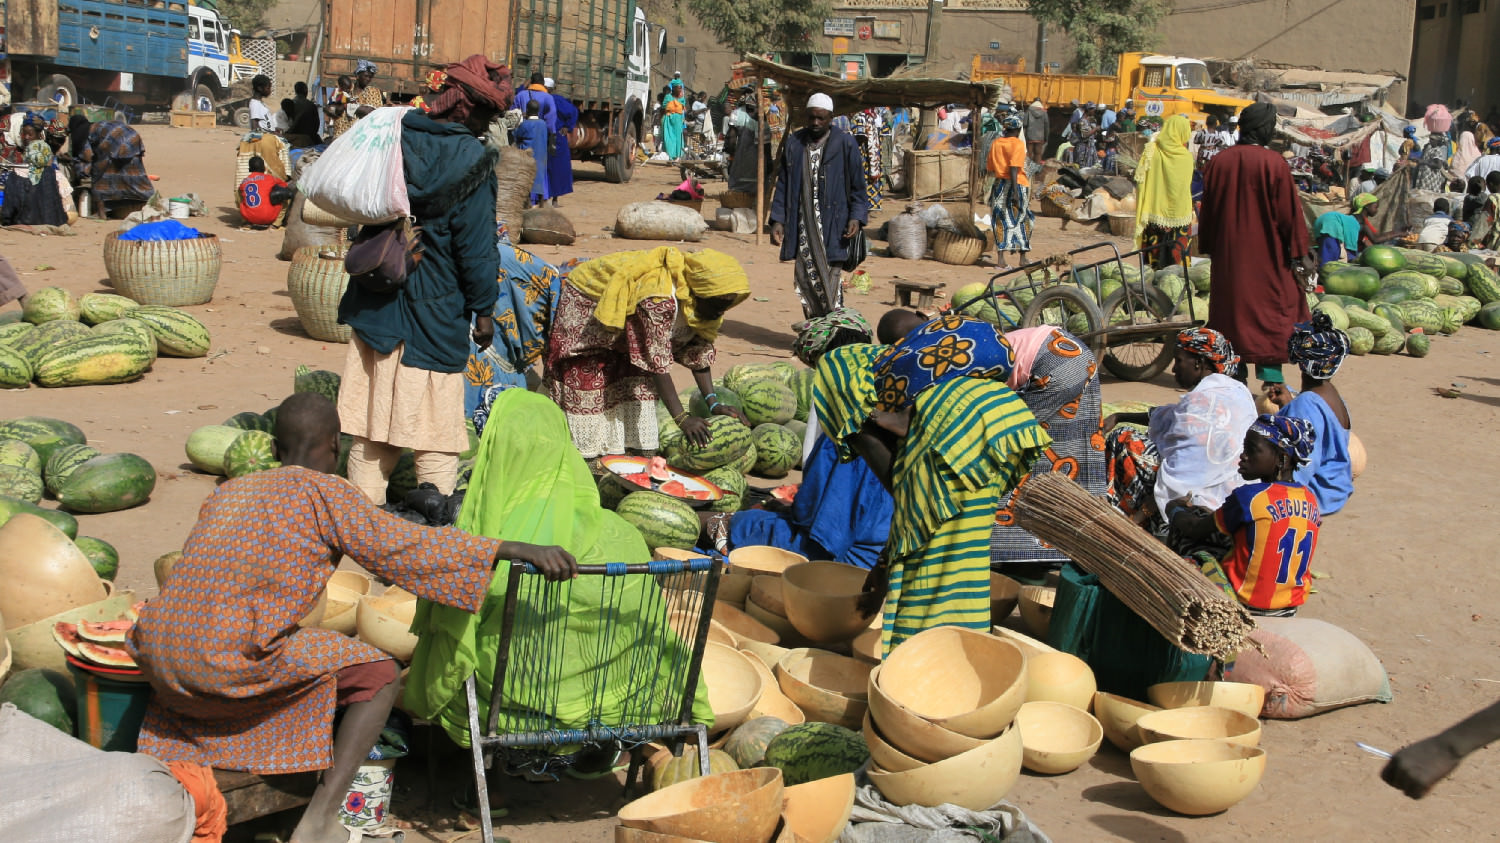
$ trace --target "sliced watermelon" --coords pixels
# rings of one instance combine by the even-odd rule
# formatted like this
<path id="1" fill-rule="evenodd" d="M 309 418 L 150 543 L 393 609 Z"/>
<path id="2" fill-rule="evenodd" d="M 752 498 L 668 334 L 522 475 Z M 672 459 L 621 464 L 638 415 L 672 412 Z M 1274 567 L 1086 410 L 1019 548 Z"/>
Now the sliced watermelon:
<path id="1" fill-rule="evenodd" d="M 707 501 L 712 499 L 712 493 L 706 490 L 690 489 L 686 491 L 687 496 L 694 500 Z"/>
<path id="2" fill-rule="evenodd" d="M 688 494 L 688 490 L 682 482 L 677 480 L 670 480 L 661 483 L 658 490 L 663 493 L 675 497 L 686 497 Z"/>
<path id="3" fill-rule="evenodd" d="M 98 622 L 80 621 L 77 631 L 80 638 L 86 641 L 102 644 L 112 644 L 123 643 L 133 625 L 133 621 L 125 620 Z"/>
<path id="4" fill-rule="evenodd" d="M 772 497 L 783 504 L 790 505 L 794 502 L 799 486 L 794 484 L 777 487 L 771 490 Z"/>
<path id="5" fill-rule="evenodd" d="M 79 637 L 76 624 L 68 622 L 59 622 L 54 625 L 53 636 L 56 642 L 67 652 L 75 657 L 82 658 L 82 654 L 79 645 L 84 641 Z"/>
<path id="6" fill-rule="evenodd" d="M 133 623 L 139 619 L 139 614 L 146 604 L 146 601 L 140 601 L 128 608 L 125 613 L 124 619 Z"/>
<path id="7" fill-rule="evenodd" d="M 644 472 L 641 473 L 622 475 L 629 481 L 644 488 L 651 488 L 651 474 Z"/>
<path id="8" fill-rule="evenodd" d="M 661 457 L 652 457 L 649 462 L 648 471 L 651 479 L 659 481 L 668 481 L 672 479 L 672 473 L 665 458 Z"/>
<path id="9" fill-rule="evenodd" d="M 127 651 L 123 648 L 86 641 L 79 641 L 79 647 L 80 653 L 79 657 L 90 663 L 105 667 L 116 668 L 136 668 L 137 664 Z"/>

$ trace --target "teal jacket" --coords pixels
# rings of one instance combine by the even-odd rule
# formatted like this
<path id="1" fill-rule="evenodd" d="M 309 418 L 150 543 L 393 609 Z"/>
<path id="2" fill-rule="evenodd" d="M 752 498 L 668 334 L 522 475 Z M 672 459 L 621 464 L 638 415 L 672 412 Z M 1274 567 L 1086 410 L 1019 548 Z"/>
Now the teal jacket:
<path id="1" fill-rule="evenodd" d="M 405 342 L 401 365 L 436 372 L 455 373 L 463 370 L 469 355 L 472 315 L 492 313 L 498 294 L 499 255 L 496 244 L 495 206 L 497 185 L 495 170 L 496 155 L 458 123 L 436 122 L 414 109 L 403 118 L 401 140 L 405 178 L 413 216 L 422 230 L 423 255 L 403 287 L 393 294 L 374 293 L 351 283 L 339 304 L 339 318 L 365 343 L 380 353 L 389 353 Z"/>

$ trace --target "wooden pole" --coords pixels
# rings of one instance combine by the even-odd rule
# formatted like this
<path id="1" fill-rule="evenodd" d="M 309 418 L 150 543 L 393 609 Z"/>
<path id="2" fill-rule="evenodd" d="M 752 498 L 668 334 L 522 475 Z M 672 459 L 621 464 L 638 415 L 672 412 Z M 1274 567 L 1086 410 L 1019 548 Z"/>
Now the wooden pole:
<path id="1" fill-rule="evenodd" d="M 971 152 L 971 161 L 969 177 L 969 218 L 971 222 L 975 214 L 975 204 L 981 201 L 979 195 L 982 182 L 981 174 L 987 163 L 981 161 L 980 139 L 981 135 L 981 123 L 983 104 L 983 87 L 974 95 L 970 118 Z"/>
<path id="2" fill-rule="evenodd" d="M 764 218 L 765 146 L 765 125 L 768 114 L 763 80 L 757 77 L 755 81 L 757 86 L 755 93 L 756 98 L 757 128 L 755 204 L 756 216 L 755 245 L 760 245 L 762 241 L 762 232 L 765 226 Z"/>

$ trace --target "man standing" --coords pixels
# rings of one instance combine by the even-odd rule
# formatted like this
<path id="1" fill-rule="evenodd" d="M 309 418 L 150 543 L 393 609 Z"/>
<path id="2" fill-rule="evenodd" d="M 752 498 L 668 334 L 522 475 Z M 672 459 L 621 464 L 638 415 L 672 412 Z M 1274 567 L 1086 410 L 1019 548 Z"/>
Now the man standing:
<path id="1" fill-rule="evenodd" d="M 286 135 L 289 144 L 294 148 L 305 148 L 321 144 L 319 112 L 317 105 L 309 99 L 309 90 L 306 83 L 299 81 L 294 86 L 293 111 L 291 115 L 291 125 Z"/>
<path id="2" fill-rule="evenodd" d="M 1266 148 L 1274 133 L 1277 112 L 1271 104 L 1257 103 L 1242 110 L 1239 121 L 1239 144 L 1219 152 L 1206 172 L 1199 235 L 1203 251 L 1213 257 L 1215 273 L 1208 325 L 1224 334 L 1245 362 L 1256 364 L 1256 374 L 1265 385 L 1283 383 L 1280 367 L 1287 359 L 1287 341 L 1295 324 L 1311 318 L 1302 287 L 1292 268 L 1296 263 L 1310 273 L 1316 265 L 1296 188 L 1288 164 L 1282 156 Z"/>
<path id="3" fill-rule="evenodd" d="M 556 121 L 547 167 L 548 189 L 553 207 L 559 207 L 558 197 L 573 192 L 573 176 L 571 166 L 571 134 L 578 124 L 580 114 L 577 108 L 566 97 L 556 94 L 554 81 L 549 77 L 546 82 L 554 106 Z"/>
<path id="4" fill-rule="evenodd" d="M 833 101 L 826 93 L 814 93 L 807 102 L 807 127 L 788 135 L 783 147 L 770 217 L 772 245 L 780 246 L 780 261 L 795 260 L 794 280 L 807 319 L 819 317 L 842 305 L 840 270 L 844 268 L 867 220 L 869 207 L 862 158 L 853 136 L 832 127 Z M 788 227 L 796 233 L 790 238 L 785 235 Z"/>
<path id="5" fill-rule="evenodd" d="M 548 89 L 548 80 L 541 72 L 531 74 L 529 86 L 515 94 L 513 107 L 526 115 L 528 103 L 535 101 L 538 105 L 538 116 L 546 125 L 549 135 L 557 132 L 557 116 L 554 98 Z"/>
<path id="6" fill-rule="evenodd" d="M 1043 161 L 1046 143 L 1048 137 L 1050 119 L 1047 111 L 1040 100 L 1034 100 L 1023 115 L 1024 136 L 1028 150 L 1028 156 L 1031 161 L 1039 163 Z"/>

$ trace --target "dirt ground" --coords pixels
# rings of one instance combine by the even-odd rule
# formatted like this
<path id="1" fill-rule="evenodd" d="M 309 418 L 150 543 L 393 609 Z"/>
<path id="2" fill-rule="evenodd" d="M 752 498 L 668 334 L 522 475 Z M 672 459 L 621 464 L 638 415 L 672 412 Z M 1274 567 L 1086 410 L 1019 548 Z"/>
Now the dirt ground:
<path id="1" fill-rule="evenodd" d="M 1315 568 L 1328 573 L 1302 614 L 1335 622 L 1367 642 L 1390 672 L 1395 701 L 1346 709 L 1304 721 L 1264 723 L 1267 776 L 1252 796 L 1219 817 L 1183 818 L 1157 808 L 1134 781 L 1126 758 L 1107 744 L 1085 768 L 1060 778 L 1024 774 L 1009 798 L 1056 840 L 1119 839 L 1164 841 L 1264 839 L 1493 838 L 1493 781 L 1500 777 L 1500 753 L 1480 751 L 1424 801 L 1412 802 L 1379 781 L 1380 760 L 1356 748 L 1356 740 L 1393 751 L 1452 723 L 1500 696 L 1496 594 L 1500 573 L 1491 569 L 1497 504 L 1488 491 L 1500 461 L 1481 443 L 1500 432 L 1500 334 L 1467 327 L 1454 337 L 1436 340 L 1430 358 L 1368 357 L 1351 360 L 1337 379 L 1369 454 L 1369 467 L 1348 507 L 1324 524 Z M 284 287 L 288 264 L 276 260 L 281 232 L 241 230 L 231 206 L 236 135 L 228 129 L 196 130 L 143 126 L 149 168 L 168 197 L 194 191 L 208 201 L 210 216 L 192 222 L 221 238 L 225 264 L 215 296 L 209 305 L 190 308 L 213 332 L 213 351 L 203 360 L 160 359 L 144 379 L 128 385 L 6 392 L 0 395 L 0 418 L 34 414 L 65 418 L 81 426 L 98 448 L 139 452 L 159 469 L 159 484 L 149 504 L 124 512 L 80 517 L 82 532 L 115 543 L 123 558 L 118 584 L 148 598 L 155 592 L 150 563 L 157 555 L 180 547 L 215 479 L 190 470 L 182 446 L 191 430 L 245 410 L 264 411 L 289 394 L 297 364 L 341 370 L 345 347 L 312 340 L 302 332 Z M 775 249 L 751 236 L 709 232 L 702 243 L 739 257 L 753 281 L 753 297 L 728 315 L 715 371 L 740 362 L 786 358 L 800 310 L 790 286 L 791 266 L 778 264 Z M 509 786 L 514 811 L 502 831 L 516 841 L 610 841 L 620 792 L 611 782 L 557 784 Z M 562 202 L 581 236 L 574 247 L 536 247 L 542 258 L 557 261 L 649 245 L 614 240 L 609 230 L 619 207 L 675 187 L 676 169 L 645 165 L 626 186 L 605 183 L 598 165 L 580 165 L 577 191 Z M 31 287 L 60 285 L 77 294 L 105 290 L 101 243 L 116 224 L 84 221 L 68 239 L 0 230 L 0 249 Z M 988 269 L 874 257 L 867 263 L 874 289 L 849 301 L 873 319 L 892 304 L 894 278 L 944 281 L 948 291 L 988 276 Z M 1107 237 L 1077 223 L 1062 232 L 1056 219 L 1038 219 L 1035 245 L 1039 256 Z M 1169 374 L 1151 383 L 1104 382 L 1105 400 L 1174 401 Z M 403 769 L 395 812 L 426 822 L 452 813 L 418 811 L 421 765 Z M 452 778 L 438 797 L 463 780 L 461 756 L 442 766 Z M 1459 399 L 1444 399 L 1433 392 L 1456 381 L 1465 385 Z M 872 225 L 901 210 L 902 200 L 888 199 Z M 422 839 L 477 839 L 479 835 L 442 833 Z"/>

